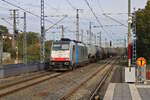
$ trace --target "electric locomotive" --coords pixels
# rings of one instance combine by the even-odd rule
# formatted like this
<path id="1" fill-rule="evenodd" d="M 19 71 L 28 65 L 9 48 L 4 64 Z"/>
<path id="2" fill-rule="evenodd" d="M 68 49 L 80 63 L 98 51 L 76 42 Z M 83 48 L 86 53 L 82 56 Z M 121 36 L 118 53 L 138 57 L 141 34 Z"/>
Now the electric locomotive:
<path id="1" fill-rule="evenodd" d="M 52 69 L 62 69 L 66 68 L 69 69 L 73 69 L 82 64 L 87 62 L 88 60 L 88 51 L 86 45 L 84 43 L 73 40 L 67 39 L 60 39 L 62 40 L 54 41 L 52 44 L 51 49 L 50 60 L 50 64 Z"/>

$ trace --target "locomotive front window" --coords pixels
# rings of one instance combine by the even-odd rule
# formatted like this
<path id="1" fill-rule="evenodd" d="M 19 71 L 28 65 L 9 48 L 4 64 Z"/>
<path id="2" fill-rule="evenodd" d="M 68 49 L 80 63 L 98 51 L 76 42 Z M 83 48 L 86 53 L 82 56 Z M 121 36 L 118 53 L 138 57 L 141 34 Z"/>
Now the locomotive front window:
<path id="1" fill-rule="evenodd" d="M 53 44 L 53 50 L 69 50 L 69 44 Z"/>
<path id="2" fill-rule="evenodd" d="M 62 49 L 67 50 L 69 49 L 69 45 L 67 44 L 62 44 Z"/>

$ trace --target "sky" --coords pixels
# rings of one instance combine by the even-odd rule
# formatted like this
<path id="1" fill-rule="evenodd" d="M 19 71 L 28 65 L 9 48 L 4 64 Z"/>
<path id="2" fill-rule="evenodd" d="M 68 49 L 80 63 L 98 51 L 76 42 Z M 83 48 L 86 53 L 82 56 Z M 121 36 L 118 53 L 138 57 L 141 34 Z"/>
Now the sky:
<path id="1" fill-rule="evenodd" d="M 64 24 L 65 30 L 65 37 L 73 39 L 75 39 L 76 23 L 76 9 L 81 9 L 79 12 L 79 34 L 81 39 L 81 30 L 83 30 L 84 42 L 88 42 L 89 35 L 88 37 L 87 32 L 89 29 L 89 22 L 92 22 L 92 33 L 94 34 L 92 37 L 93 41 L 97 40 L 97 44 L 99 40 L 94 37 L 99 35 L 97 34 L 101 32 L 102 40 L 102 44 L 105 45 L 107 44 L 103 42 L 107 42 L 112 41 L 114 45 L 123 45 L 124 41 L 124 40 L 127 36 L 127 27 L 121 26 L 120 25 L 120 24 L 115 22 L 108 17 L 107 17 L 103 15 L 104 13 L 109 16 L 126 25 L 127 25 L 128 21 L 127 10 L 128 12 L 128 0 L 87 0 L 90 6 L 98 19 L 97 21 L 96 19 L 85 1 L 86 0 L 44 0 L 45 2 L 45 14 L 46 18 L 45 25 L 45 29 L 46 29 L 56 23 L 56 22 L 64 17 L 64 15 L 68 15 L 68 17 L 67 17 L 55 26 L 48 31 L 47 31 L 46 35 L 46 39 L 49 40 L 56 39 L 54 40 L 60 39 L 61 34 L 61 30 L 60 26 Z M 10 33 L 12 33 L 12 28 L 13 30 L 12 24 L 13 20 L 11 18 L 11 13 L 10 9 L 18 9 L 18 8 L 9 5 L 1 0 L 0 1 L 0 24 L 8 27 Z M 39 16 L 40 16 L 40 1 L 42 0 L 5 0 L 23 8 L 26 10 L 31 12 Z M 40 33 L 40 18 L 27 13 L 27 31 L 32 31 Z M 140 8 L 144 8 L 146 4 L 147 0 L 131 0 L 131 8 L 133 13 L 133 8 L 139 9 Z M 18 26 L 17 26 L 19 30 L 23 30 L 23 19 L 18 19 Z M 23 10 L 19 9 L 19 11 L 18 10 L 19 17 L 23 17 Z M 100 25 L 101 24 L 103 25 L 103 29 L 99 27 Z M 1 19 L 1 18 L 5 18 L 5 21 Z M 93 27 L 97 25 L 97 28 Z"/>

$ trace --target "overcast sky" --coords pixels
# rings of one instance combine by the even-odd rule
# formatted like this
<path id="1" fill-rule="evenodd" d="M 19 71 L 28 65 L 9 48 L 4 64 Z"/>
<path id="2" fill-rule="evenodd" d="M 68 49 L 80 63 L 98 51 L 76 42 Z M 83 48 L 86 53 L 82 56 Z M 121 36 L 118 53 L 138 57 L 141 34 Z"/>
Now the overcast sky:
<path id="1" fill-rule="evenodd" d="M 91 12 L 86 3 L 85 0 L 45 0 L 45 16 L 47 16 L 48 21 L 45 21 L 45 28 L 49 27 L 60 19 L 63 18 L 64 14 L 69 16 L 66 18 L 56 26 L 52 29 L 47 32 L 46 35 L 46 39 L 59 39 L 61 30 L 59 27 L 60 25 L 64 25 L 65 29 L 65 37 L 75 39 L 75 32 L 76 26 L 75 28 L 76 22 L 75 24 L 76 18 L 76 8 L 83 9 L 79 12 L 80 20 L 79 22 L 80 34 L 82 29 L 84 33 L 84 40 L 86 43 L 87 37 L 86 31 L 88 30 L 89 26 L 89 21 L 91 21 L 93 26 L 99 26 L 99 24 Z M 92 27 L 92 31 L 95 35 L 96 34 L 100 32 L 102 33 L 102 41 L 106 40 L 109 41 L 113 39 L 114 43 L 118 43 L 118 39 L 124 39 L 126 35 L 127 31 L 127 28 L 123 26 L 107 26 L 110 25 L 121 25 L 111 20 L 110 18 L 103 16 L 103 13 L 110 13 L 109 17 L 110 16 L 121 22 L 126 25 L 127 25 L 127 21 L 128 17 L 127 15 L 128 7 L 128 0 L 88 0 L 89 3 L 94 12 L 98 18 L 101 24 L 104 25 L 104 30 L 100 28 L 94 28 Z M 40 16 L 40 1 L 42 0 L 5 0 L 21 7 L 35 14 Z M 10 30 L 11 33 L 13 27 L 6 22 L 7 20 L 10 24 L 12 24 L 12 20 L 10 19 L 11 15 L 9 10 L 12 9 L 16 9 L 16 8 L 0 0 L 0 18 L 5 18 L 6 21 L 4 21 L 0 19 L 0 24 L 7 26 Z M 27 14 L 27 31 L 32 31 L 41 33 L 40 32 L 40 18 Z M 135 8 L 137 9 L 139 8 L 143 8 L 146 4 L 147 0 L 131 0 L 132 2 L 132 11 L 134 7 Z M 23 31 L 23 20 L 19 18 L 19 23 L 18 28 Z M 19 16 L 22 17 L 23 15 L 23 11 L 19 9 Z M 53 23 L 49 22 L 50 21 Z"/>

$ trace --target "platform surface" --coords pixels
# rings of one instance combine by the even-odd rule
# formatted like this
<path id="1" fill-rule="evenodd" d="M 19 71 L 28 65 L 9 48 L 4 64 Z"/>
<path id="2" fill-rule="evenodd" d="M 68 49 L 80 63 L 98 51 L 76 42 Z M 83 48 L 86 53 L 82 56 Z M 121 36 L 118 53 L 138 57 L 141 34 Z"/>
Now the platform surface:
<path id="1" fill-rule="evenodd" d="M 107 89 L 105 96 L 104 95 L 104 100 L 150 100 L 150 84 L 145 85 L 141 84 L 136 84 L 120 83 L 110 83 Z"/>

